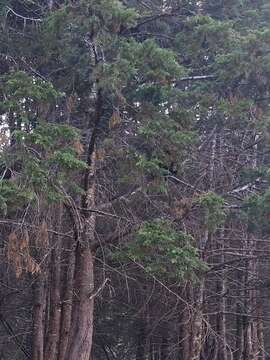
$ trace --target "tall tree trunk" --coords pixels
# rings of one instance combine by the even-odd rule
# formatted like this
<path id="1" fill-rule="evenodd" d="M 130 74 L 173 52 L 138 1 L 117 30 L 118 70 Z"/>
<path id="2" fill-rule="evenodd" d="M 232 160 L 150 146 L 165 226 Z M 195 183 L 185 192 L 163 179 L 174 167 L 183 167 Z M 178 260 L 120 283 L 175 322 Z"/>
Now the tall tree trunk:
<path id="1" fill-rule="evenodd" d="M 188 283 L 186 286 L 185 293 L 185 298 L 186 304 L 183 303 L 183 310 L 181 314 L 180 315 L 179 338 L 179 360 L 189 360 L 190 354 L 190 343 L 191 327 L 191 323 L 192 315 L 191 310 L 189 306 L 185 306 L 191 302 L 191 294 L 190 296 L 191 291 L 190 286 L 191 288 L 191 284 Z"/>
<path id="2" fill-rule="evenodd" d="M 95 236 L 96 214 L 86 210 L 95 206 L 95 154 L 94 145 L 92 149 L 89 144 L 91 154 L 88 160 L 89 167 L 92 167 L 87 172 L 84 179 L 85 183 L 86 194 L 82 201 L 82 216 L 80 220 L 82 224 L 81 229 L 78 235 L 77 244 L 75 252 L 75 270 L 73 286 L 73 297 L 72 310 L 71 327 L 69 333 L 69 338 L 68 347 L 65 356 L 65 360 L 89 360 L 92 347 L 93 325 L 94 293 L 94 261 L 91 246 L 95 241 Z M 91 186 L 89 184 L 91 180 Z"/>
<path id="3" fill-rule="evenodd" d="M 236 329 L 235 346 L 235 350 L 233 354 L 233 359 L 236 360 L 242 360 L 243 349 L 244 345 L 244 336 L 243 332 L 244 326 L 244 319 L 242 315 L 243 309 L 243 307 L 240 301 L 242 300 L 237 300 L 239 301 L 236 304 L 236 323 L 235 325 Z M 237 284 L 239 287 L 243 285 L 243 280 L 242 271 L 238 270 L 237 273 Z M 239 291 L 238 295 L 239 299 L 241 299 L 241 291 Z"/>
<path id="4" fill-rule="evenodd" d="M 34 304 L 33 311 L 33 324 L 32 347 L 32 355 L 31 360 L 44 360 L 43 354 L 44 350 L 44 312 L 46 300 L 45 298 L 44 279 L 43 274 L 40 274 L 36 279 L 35 283 L 33 285 L 33 300 Z"/>
<path id="5" fill-rule="evenodd" d="M 221 360 L 227 360 L 228 358 L 227 353 L 227 349 L 226 326 L 226 286 L 225 269 L 222 269 L 221 274 L 219 290 L 219 312 L 217 322 L 218 322 L 217 326 L 220 339 L 219 344 L 218 359 Z M 224 227 L 221 231 L 221 247 L 220 252 L 221 250 L 220 260 L 221 264 L 225 263 L 225 256 L 224 252 L 225 248 L 224 231 Z"/>
<path id="6" fill-rule="evenodd" d="M 194 311 L 195 311 L 193 316 L 192 323 L 192 330 L 190 348 L 190 355 L 189 359 L 192 360 L 199 360 L 200 358 L 201 351 L 202 347 L 203 335 L 203 316 L 202 312 L 203 300 L 205 284 L 204 283 L 204 279 L 202 279 L 201 282 L 197 295 L 197 303 Z"/>
<path id="7" fill-rule="evenodd" d="M 265 360 L 265 353 L 266 355 L 265 348 L 264 329 L 263 319 L 263 317 L 262 319 L 263 314 L 261 306 L 259 306 L 258 313 L 258 321 L 257 328 L 258 334 L 259 352 L 259 360 Z"/>
<path id="8" fill-rule="evenodd" d="M 199 288 L 197 289 L 196 300 L 196 305 L 194 310 L 191 339 L 190 346 L 190 360 L 200 360 L 203 343 L 203 309 L 205 289 L 205 277 L 203 276 L 200 281 L 201 281 Z M 210 157 L 209 164 L 209 190 L 214 191 L 215 189 L 215 162 L 217 147 L 217 132 L 215 127 L 212 140 Z M 208 224 L 204 231 L 204 232 L 199 241 L 199 251 L 200 249 L 202 259 L 204 260 L 206 253 L 207 247 L 212 238 L 212 235 L 209 231 Z"/>
<path id="9" fill-rule="evenodd" d="M 59 341 L 58 351 L 58 355 L 57 360 L 64 360 L 67 348 L 71 323 L 72 308 L 73 294 L 73 283 L 75 263 L 75 254 L 72 248 L 73 243 L 70 241 L 70 245 L 67 250 L 68 255 L 67 256 L 67 264 L 65 268 L 64 266 L 65 271 L 65 275 L 63 279 L 64 283 L 63 293 L 62 297 L 61 314 L 61 321 Z"/>
<path id="10" fill-rule="evenodd" d="M 93 330 L 94 290 L 94 261 L 91 247 L 95 241 L 96 214 L 90 211 L 95 206 L 96 182 L 95 176 L 96 174 L 96 142 L 98 135 L 99 127 L 102 116 L 103 96 L 102 91 L 99 87 L 97 91 L 95 108 L 94 125 L 91 136 L 89 140 L 86 156 L 87 169 L 85 171 L 82 180 L 82 187 L 84 191 L 81 201 L 81 211 L 79 223 L 74 219 L 76 230 L 76 239 L 77 243 L 75 253 L 75 270 L 73 286 L 73 297 L 72 310 L 71 327 L 69 333 L 68 347 L 65 356 L 65 360 L 89 360 L 91 354 Z M 99 64 L 95 54 L 96 65 Z"/>
<path id="11" fill-rule="evenodd" d="M 52 251 L 51 263 L 50 296 L 50 308 L 49 321 L 46 339 L 44 359 L 56 360 L 59 341 L 60 330 L 61 310 L 60 287 L 60 276 L 61 249 L 61 245 L 62 241 L 61 236 L 57 236 L 53 239 L 55 243 L 51 246 L 55 246 Z M 59 232 L 61 230 L 62 212 L 62 208 L 57 208 L 53 211 L 58 213 L 58 222 L 56 227 Z"/>
<path id="12" fill-rule="evenodd" d="M 92 346 L 93 320 L 93 314 L 94 300 L 93 296 L 94 286 L 94 277 L 93 268 L 94 264 L 92 252 L 90 246 L 85 244 L 79 243 L 76 252 L 76 260 L 74 282 L 74 292 L 72 312 L 72 318 L 71 327 L 69 335 L 69 345 L 65 357 L 66 360 L 89 360 Z"/>

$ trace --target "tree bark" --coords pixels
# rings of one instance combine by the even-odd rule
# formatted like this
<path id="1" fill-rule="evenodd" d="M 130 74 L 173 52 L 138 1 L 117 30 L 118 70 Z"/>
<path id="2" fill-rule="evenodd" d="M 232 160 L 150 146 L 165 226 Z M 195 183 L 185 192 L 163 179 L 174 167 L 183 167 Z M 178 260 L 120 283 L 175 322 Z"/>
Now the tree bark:
<path id="1" fill-rule="evenodd" d="M 220 338 L 219 344 L 218 359 L 223 360 L 227 360 L 228 358 L 227 353 L 226 318 L 226 299 L 225 295 L 227 290 L 226 283 L 225 269 L 224 268 L 221 272 L 221 279 L 217 281 L 219 281 L 220 282 L 219 287 L 219 312 L 217 321 L 218 323 L 217 325 L 218 331 Z M 221 233 L 221 242 L 222 242 L 220 251 L 221 251 L 220 259 L 220 263 L 225 263 L 225 260 L 226 261 L 224 252 L 225 248 L 224 232 L 224 228 L 222 228 Z"/>
<path id="2" fill-rule="evenodd" d="M 52 251 L 51 262 L 50 297 L 49 301 L 50 303 L 50 310 L 46 340 L 44 358 L 47 359 L 54 360 L 56 359 L 59 342 L 60 329 L 61 311 L 60 283 L 61 269 L 61 254 L 62 240 L 61 236 L 57 236 L 53 239 L 56 245 L 53 244 L 54 247 Z M 62 207 L 57 208 L 53 211 L 58 213 L 57 226 L 58 230 L 61 230 L 62 214 Z"/>
<path id="3" fill-rule="evenodd" d="M 46 341 L 45 348 L 45 356 L 44 354 L 45 359 L 49 359 L 53 360 L 56 359 L 57 349 L 58 344 L 59 340 L 59 334 L 61 314 L 60 293 L 60 262 L 59 249 L 54 249 L 52 252 L 52 274 L 51 278 L 50 301 L 50 309 L 49 322 Z"/>
<path id="4" fill-rule="evenodd" d="M 91 165 L 91 170 L 87 171 L 85 178 L 85 184 L 86 194 L 82 200 L 82 206 L 81 229 L 79 229 L 75 254 L 75 270 L 73 286 L 73 297 L 72 310 L 71 327 L 69 333 L 68 347 L 65 356 L 65 360 L 89 360 L 91 353 L 92 346 L 93 324 L 94 295 L 94 261 L 91 247 L 95 242 L 95 233 L 96 217 L 95 213 L 86 211 L 95 205 L 95 152 L 94 145 L 91 149 L 92 153 L 88 160 L 89 167 Z M 91 180 L 91 185 L 88 184 Z"/>
<path id="5" fill-rule="evenodd" d="M 198 290 L 197 299 L 198 299 L 192 321 L 192 330 L 190 348 L 190 360 L 199 360 L 200 358 L 201 351 L 202 347 L 203 335 L 203 316 L 202 311 L 204 292 L 205 288 L 204 279 L 202 279 L 201 282 L 200 286 Z"/>
<path id="6" fill-rule="evenodd" d="M 258 330 L 257 328 L 258 333 L 259 351 L 259 359 L 261 360 L 265 360 L 265 353 L 266 355 L 265 348 L 264 330 L 264 326 L 262 317 L 263 313 L 260 305 L 258 312 L 259 317 L 258 320 Z"/>
<path id="7" fill-rule="evenodd" d="M 142 318 L 140 319 L 139 320 L 138 329 L 137 340 L 136 359 L 137 360 L 143 360 L 145 359 L 146 335 L 146 328 L 145 330 L 146 325 L 144 319 Z"/>
<path id="8" fill-rule="evenodd" d="M 71 328 L 69 335 L 69 345 L 65 357 L 66 360 L 89 360 L 92 346 L 93 320 L 93 312 L 94 300 L 92 296 L 91 296 L 94 290 L 94 279 L 93 266 L 94 264 L 92 252 L 89 246 L 79 243 L 76 252 L 76 259 L 74 283 L 74 291 Z"/>
<path id="9" fill-rule="evenodd" d="M 58 354 L 57 360 L 64 360 L 68 344 L 69 334 L 71 322 L 73 294 L 73 282 L 75 263 L 75 254 L 72 248 L 72 243 L 68 250 L 68 257 L 67 262 L 66 273 L 64 279 L 64 284 L 62 305 L 61 312 L 61 321 L 59 341 Z"/>
<path id="10" fill-rule="evenodd" d="M 46 299 L 45 298 L 44 279 L 42 274 L 37 277 L 35 282 L 33 286 L 34 305 L 33 312 L 33 324 L 32 347 L 32 355 L 31 360 L 44 360 L 43 354 L 44 350 L 44 312 Z"/>

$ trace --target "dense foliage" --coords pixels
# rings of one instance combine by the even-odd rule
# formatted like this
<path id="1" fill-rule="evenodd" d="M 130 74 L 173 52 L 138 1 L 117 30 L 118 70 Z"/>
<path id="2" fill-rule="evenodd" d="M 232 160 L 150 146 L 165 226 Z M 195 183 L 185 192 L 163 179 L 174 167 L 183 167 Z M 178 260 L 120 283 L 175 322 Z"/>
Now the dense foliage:
<path id="1" fill-rule="evenodd" d="M 0 357 L 4 359 L 63 360 L 109 359 L 164 360 L 168 359 L 199 360 L 267 360 L 269 348 L 267 318 L 269 307 L 265 298 L 269 297 L 266 275 L 269 270 L 269 178 L 270 7 L 267 0 L 194 1 L 176 0 L 100 0 L 56 1 L 0 0 L 0 210 L 1 214 L 0 319 Z"/>

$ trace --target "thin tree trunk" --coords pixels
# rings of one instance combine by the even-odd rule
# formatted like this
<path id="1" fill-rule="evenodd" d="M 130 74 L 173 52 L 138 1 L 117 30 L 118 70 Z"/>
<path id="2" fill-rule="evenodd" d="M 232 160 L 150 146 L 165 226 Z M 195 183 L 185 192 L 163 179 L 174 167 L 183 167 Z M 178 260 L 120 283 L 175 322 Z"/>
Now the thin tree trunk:
<path id="1" fill-rule="evenodd" d="M 188 313 L 188 309 L 185 309 L 184 312 L 180 326 L 179 335 L 179 360 L 189 360 L 190 350 L 189 344 L 190 338 L 190 321 L 186 321 L 187 319 L 186 313 Z M 190 313 L 189 316 L 190 318 Z"/>
<path id="2" fill-rule="evenodd" d="M 161 359 L 163 360 L 167 360 L 169 355 L 169 347 L 168 332 L 166 328 L 165 328 L 163 332 L 164 332 L 162 337 L 161 350 Z"/>
<path id="3" fill-rule="evenodd" d="M 189 360 L 190 352 L 190 345 L 191 323 L 192 316 L 191 312 L 191 309 L 183 304 L 184 308 L 181 314 L 180 315 L 179 338 L 179 360 Z M 190 288 L 190 284 L 186 284 L 185 295 L 185 299 L 186 303 L 190 303 L 191 301 Z"/>
<path id="4" fill-rule="evenodd" d="M 225 298 L 226 290 L 226 286 L 225 269 L 223 269 L 221 273 L 221 279 L 219 280 L 220 284 L 219 289 L 219 303 L 218 326 L 218 332 L 220 337 L 219 346 L 218 359 L 222 360 L 226 360 L 228 359 L 227 352 L 227 348 L 226 325 L 226 296 Z M 225 248 L 224 231 L 224 227 L 221 232 L 221 243 L 222 241 L 220 252 L 221 250 L 220 262 L 223 263 L 226 261 L 224 253 Z"/>
<path id="5" fill-rule="evenodd" d="M 51 264 L 51 268 L 50 295 L 50 309 L 49 322 L 45 347 L 45 353 L 44 358 L 47 359 L 54 360 L 56 359 L 59 341 L 60 330 L 61 310 L 60 287 L 60 277 L 61 245 L 61 236 L 57 236 L 54 240 L 56 242 L 52 251 Z M 61 227 L 62 213 L 61 209 L 55 209 L 58 213 L 58 222 L 57 227 L 60 231 Z"/>
<path id="6" fill-rule="evenodd" d="M 37 278 L 33 286 L 33 293 L 34 297 L 33 302 L 34 302 L 33 313 L 33 324 L 32 347 L 32 355 L 31 360 L 44 360 L 43 354 L 44 348 L 44 312 L 46 299 L 45 298 L 44 279 L 42 274 L 37 277 Z"/>
<path id="7" fill-rule="evenodd" d="M 63 282 L 64 280 L 63 298 L 61 312 L 61 323 L 60 330 L 58 355 L 57 360 L 64 360 L 68 344 L 69 334 L 71 322 L 73 294 L 73 283 L 75 263 L 75 254 L 72 248 L 72 243 L 68 250 L 68 258 L 67 265 L 65 268 L 66 272 Z"/>
<path id="8" fill-rule="evenodd" d="M 137 340 L 136 359 L 137 360 L 143 360 L 145 359 L 146 335 L 146 331 L 145 327 L 146 327 L 145 321 L 142 317 L 142 319 L 139 319 L 139 324 L 138 329 Z"/>
<path id="9" fill-rule="evenodd" d="M 244 328 L 244 320 L 242 315 L 243 309 L 242 305 L 241 304 L 239 299 L 236 305 L 236 329 L 235 346 L 235 350 L 233 354 L 233 359 L 236 360 L 242 360 L 243 349 L 244 343 L 244 336 L 243 332 Z M 244 283 L 243 282 L 242 270 L 238 270 L 237 273 L 237 282 L 238 286 L 242 286 L 240 284 Z M 240 290 L 237 297 L 241 298 L 241 291 Z"/>
<path id="10" fill-rule="evenodd" d="M 200 360 L 203 343 L 203 308 L 205 288 L 205 277 L 202 277 L 200 281 L 201 281 L 198 291 L 196 295 L 196 306 L 193 317 L 192 330 L 190 346 L 190 360 Z M 211 150 L 210 160 L 209 165 L 209 189 L 213 191 L 215 190 L 215 162 L 217 146 L 217 133 L 215 128 L 212 141 Z M 204 231 L 204 233 L 200 240 L 199 244 L 199 248 L 201 252 L 201 256 L 204 261 L 205 255 L 208 244 L 211 240 L 211 236 L 208 227 Z"/>
<path id="11" fill-rule="evenodd" d="M 258 328 L 257 329 L 258 333 L 259 351 L 259 359 L 261 360 L 265 360 L 265 348 L 264 331 L 264 326 L 262 316 L 263 314 L 261 310 L 262 310 L 260 305 L 258 312 L 258 325 L 257 323 Z"/>

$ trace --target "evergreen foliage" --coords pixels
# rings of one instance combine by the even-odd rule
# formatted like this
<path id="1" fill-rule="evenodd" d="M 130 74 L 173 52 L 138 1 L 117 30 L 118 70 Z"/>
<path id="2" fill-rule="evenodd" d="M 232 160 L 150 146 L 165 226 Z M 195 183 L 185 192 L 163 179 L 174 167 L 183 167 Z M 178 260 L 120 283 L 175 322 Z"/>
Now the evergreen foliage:
<path id="1" fill-rule="evenodd" d="M 59 360 L 61 351 L 66 352 L 65 359 L 82 360 L 90 357 L 94 325 L 94 359 L 101 360 L 113 358 L 142 360 L 189 359 L 227 359 L 229 355 L 238 360 L 264 359 L 266 352 L 263 343 L 264 324 L 260 323 L 264 310 L 257 289 L 249 289 L 269 265 L 254 261 L 265 250 L 259 241 L 268 242 L 270 205 L 269 181 L 270 9 L 269 0 L 188 1 L 138 0 L 36 0 L 0 0 L 0 173 L 1 249 L 9 254 L 3 261 L 9 262 L 22 282 L 3 272 L 0 280 L 4 290 L 21 286 L 33 287 L 33 296 L 16 290 L 17 297 L 29 305 L 25 323 L 33 322 L 33 330 L 26 340 L 19 341 L 19 352 L 34 360 Z M 160 318 L 149 309 L 151 304 L 160 308 Z M 111 337 L 104 333 L 103 320 L 112 330 Z M 11 347 L 6 358 L 13 359 L 17 356 Z M 0 321 L 9 332 L 1 310 Z M 72 327 L 61 329 L 72 318 Z M 65 351 L 60 349 L 65 341 L 68 345 Z M 22 263 L 29 275 L 23 276 Z M 9 337 L 18 340 L 14 334 L 9 333 Z M 228 304 L 233 309 L 228 316 Z M 93 310 L 95 300 L 98 310 Z"/>

